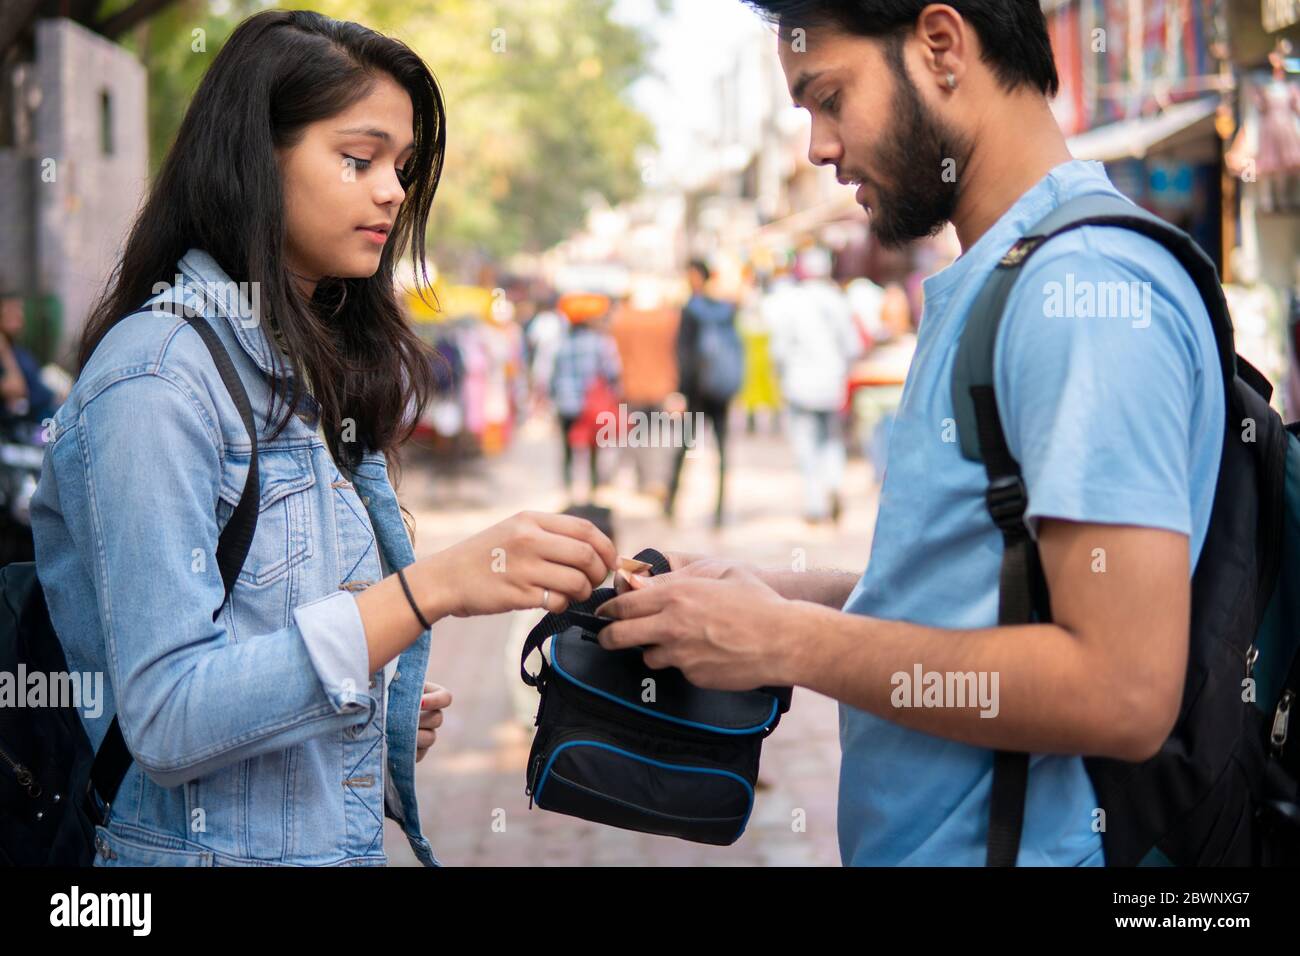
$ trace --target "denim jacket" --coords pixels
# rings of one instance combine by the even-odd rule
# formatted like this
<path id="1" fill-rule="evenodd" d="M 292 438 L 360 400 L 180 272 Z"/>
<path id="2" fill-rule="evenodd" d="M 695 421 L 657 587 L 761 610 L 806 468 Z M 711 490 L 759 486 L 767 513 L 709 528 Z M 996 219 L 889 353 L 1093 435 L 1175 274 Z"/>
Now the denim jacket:
<path id="1" fill-rule="evenodd" d="M 178 264 L 177 278 L 150 300 L 182 301 L 204 314 L 219 334 L 248 393 L 259 432 L 260 513 L 248 556 L 221 614 L 224 589 L 216 558 L 217 536 L 240 499 L 251 449 L 245 426 L 200 336 L 185 320 L 165 312 L 130 315 L 103 337 L 55 419 L 40 481 L 31 505 L 37 569 L 71 671 L 108 673 L 100 716 L 82 718 L 89 738 L 98 747 L 115 712 L 134 760 L 96 837 L 96 865 L 384 865 L 383 818 L 397 819 L 423 865 L 439 865 L 420 828 L 415 785 L 416 731 L 431 634 L 426 630 L 388 670 L 369 673 L 369 655 L 354 593 L 415 560 L 382 452 L 367 453 L 354 474 L 343 477 L 319 435 L 314 402 L 273 441 L 267 436 L 272 344 L 227 275 L 205 251 L 191 248 Z"/>

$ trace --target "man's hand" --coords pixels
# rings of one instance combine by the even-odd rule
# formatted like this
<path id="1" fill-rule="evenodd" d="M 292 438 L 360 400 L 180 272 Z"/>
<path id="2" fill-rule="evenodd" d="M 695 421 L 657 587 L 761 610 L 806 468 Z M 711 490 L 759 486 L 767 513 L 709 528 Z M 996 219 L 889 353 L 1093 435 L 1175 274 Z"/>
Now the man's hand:
<path id="1" fill-rule="evenodd" d="M 697 577 L 719 579 L 732 574 L 743 573 L 762 578 L 762 573 L 756 565 L 746 562 L 717 558 L 699 554 L 673 551 L 661 552 L 668 561 L 671 572 L 680 577 Z M 667 579 L 662 575 L 657 579 L 647 575 L 627 575 L 623 573 L 615 573 L 614 578 L 615 591 L 621 595 L 635 585 L 629 583 L 629 579 L 635 578 L 640 582 L 653 582 Z"/>
<path id="2" fill-rule="evenodd" d="M 595 613 L 617 620 L 600 631 L 597 639 L 606 650 L 645 646 L 644 661 L 649 668 L 678 667 L 693 685 L 733 691 L 786 683 L 786 657 L 789 643 L 778 621 L 788 603 L 755 573 L 739 563 L 716 562 L 726 567 L 704 568 L 692 562 L 679 571 L 653 577 L 632 576 L 632 589 L 604 603 Z"/>
<path id="3" fill-rule="evenodd" d="M 741 575 L 756 576 L 781 596 L 792 601 L 809 601 L 837 609 L 841 609 L 862 573 L 820 569 L 799 571 L 761 568 L 754 563 L 683 552 L 663 552 L 673 573 L 681 576 L 720 579 Z M 616 593 L 621 594 L 630 588 L 623 573 L 616 573 L 614 578 Z"/>
<path id="4" fill-rule="evenodd" d="M 423 688 L 417 734 L 416 763 L 422 759 L 436 740 L 436 729 L 443 723 L 443 710 L 452 703 L 452 695 L 448 690 L 440 685 L 426 681 Z"/>

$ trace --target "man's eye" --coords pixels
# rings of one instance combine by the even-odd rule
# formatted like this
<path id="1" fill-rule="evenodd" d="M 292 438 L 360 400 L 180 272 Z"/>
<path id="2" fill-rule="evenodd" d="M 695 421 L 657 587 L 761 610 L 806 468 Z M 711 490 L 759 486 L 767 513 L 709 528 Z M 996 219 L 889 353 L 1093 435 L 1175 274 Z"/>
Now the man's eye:
<path id="1" fill-rule="evenodd" d="M 371 160 L 356 157 L 343 153 L 346 164 L 359 171 L 364 171 L 370 167 Z"/>
<path id="2" fill-rule="evenodd" d="M 837 106 L 839 93 L 837 92 L 819 103 L 819 108 L 824 112 L 833 115 Z"/>

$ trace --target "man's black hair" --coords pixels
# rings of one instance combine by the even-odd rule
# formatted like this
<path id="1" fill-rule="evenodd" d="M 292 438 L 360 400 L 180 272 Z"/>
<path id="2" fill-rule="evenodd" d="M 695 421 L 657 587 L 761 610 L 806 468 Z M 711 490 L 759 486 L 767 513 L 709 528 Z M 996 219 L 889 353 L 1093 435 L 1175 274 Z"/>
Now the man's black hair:
<path id="1" fill-rule="evenodd" d="M 976 31 L 982 50 L 982 59 L 990 66 L 1003 89 L 1011 90 L 1025 84 L 1052 98 L 1059 90 L 1059 79 L 1043 12 L 1038 0 L 946 0 Z M 742 0 L 768 21 L 776 24 L 784 37 L 797 28 L 828 26 L 853 34 L 899 41 L 903 32 L 914 25 L 922 10 L 935 0 Z"/>
<path id="2" fill-rule="evenodd" d="M 710 278 L 711 274 L 709 267 L 702 259 L 691 259 L 688 265 L 688 271 L 695 271 L 699 273 L 703 280 L 707 282 Z"/>

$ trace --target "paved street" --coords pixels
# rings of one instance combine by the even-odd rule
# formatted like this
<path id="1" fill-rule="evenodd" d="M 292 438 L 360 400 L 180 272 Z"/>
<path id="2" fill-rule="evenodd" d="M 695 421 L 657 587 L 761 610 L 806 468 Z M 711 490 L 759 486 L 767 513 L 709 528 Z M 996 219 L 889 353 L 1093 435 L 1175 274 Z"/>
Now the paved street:
<path id="1" fill-rule="evenodd" d="M 746 834 L 732 847 L 712 847 L 605 827 L 529 807 L 523 777 L 533 728 L 514 716 L 512 693 L 527 691 L 518 710 L 532 714 L 536 694 L 517 679 L 517 661 L 505 659 L 512 626 L 527 630 L 541 612 L 466 620 L 449 619 L 436 624 L 428 677 L 450 688 L 455 696 L 433 750 L 417 767 L 423 827 L 442 863 L 453 865 L 839 865 L 835 831 L 835 791 L 838 767 L 837 712 L 833 701 L 805 690 L 796 690 L 791 711 L 764 746 L 759 794 Z M 711 522 L 717 458 L 709 434 L 687 460 L 675 527 L 666 524 L 654 499 L 635 493 L 630 463 L 596 501 L 616 508 L 616 540 L 620 553 L 629 556 L 646 546 L 699 551 L 788 567 L 801 558 L 807 567 L 862 568 L 866 561 L 876 503 L 870 465 L 861 460 L 849 461 L 845 512 L 839 528 L 807 526 L 801 519 L 799 474 L 783 437 L 764 433 L 745 435 L 740 417 L 733 420 L 727 525 L 715 532 Z M 561 485 L 559 435 L 550 421 L 534 419 L 522 429 L 508 452 L 494 459 L 437 471 L 418 455 L 406 459 L 398 496 L 416 518 L 416 555 L 427 555 L 522 509 L 558 511 L 567 504 Z M 399 828 L 387 820 L 385 847 L 393 865 L 417 865 Z"/>

